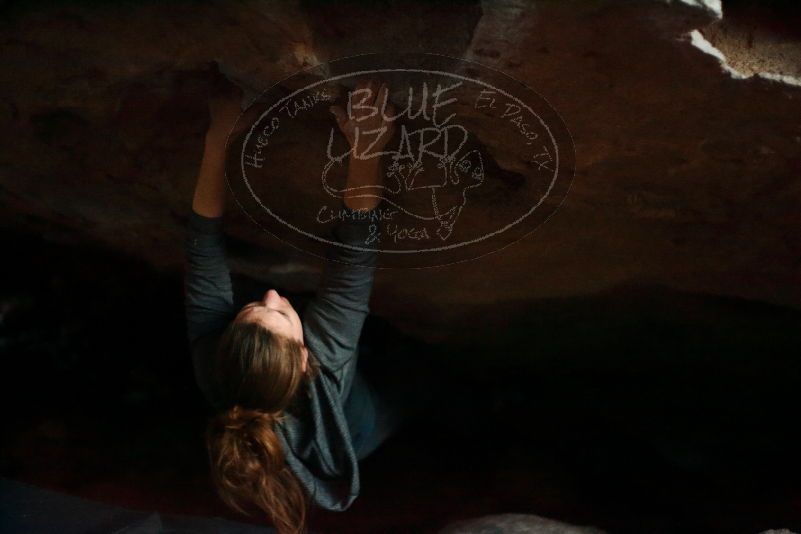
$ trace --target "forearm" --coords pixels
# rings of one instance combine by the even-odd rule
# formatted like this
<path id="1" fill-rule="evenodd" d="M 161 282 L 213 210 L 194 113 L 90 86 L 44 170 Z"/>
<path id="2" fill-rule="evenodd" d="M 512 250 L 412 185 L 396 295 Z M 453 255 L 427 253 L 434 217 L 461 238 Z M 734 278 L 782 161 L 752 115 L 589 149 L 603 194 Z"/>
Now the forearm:
<path id="1" fill-rule="evenodd" d="M 381 182 L 379 178 L 380 164 L 380 158 L 362 159 L 355 159 L 352 154 L 349 160 L 348 174 L 345 194 L 343 200 L 346 207 L 353 210 L 372 210 L 378 205 L 380 198 L 378 193 Z"/>
<path id="2" fill-rule="evenodd" d="M 213 135 L 207 134 L 205 139 L 204 150 L 193 198 L 192 207 L 195 212 L 206 217 L 221 217 L 225 210 L 225 143 Z"/>

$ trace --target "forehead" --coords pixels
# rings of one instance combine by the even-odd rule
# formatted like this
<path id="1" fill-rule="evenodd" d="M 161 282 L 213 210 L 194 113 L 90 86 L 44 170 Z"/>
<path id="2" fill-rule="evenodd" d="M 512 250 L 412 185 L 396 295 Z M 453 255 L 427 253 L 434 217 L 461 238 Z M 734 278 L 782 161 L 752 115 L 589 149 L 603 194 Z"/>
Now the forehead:
<path id="1" fill-rule="evenodd" d="M 261 307 L 252 307 L 241 310 L 237 315 L 237 319 L 246 322 L 257 322 L 271 329 L 286 330 L 292 327 L 291 321 L 285 315 L 280 312 L 275 310 L 271 310 Z"/>

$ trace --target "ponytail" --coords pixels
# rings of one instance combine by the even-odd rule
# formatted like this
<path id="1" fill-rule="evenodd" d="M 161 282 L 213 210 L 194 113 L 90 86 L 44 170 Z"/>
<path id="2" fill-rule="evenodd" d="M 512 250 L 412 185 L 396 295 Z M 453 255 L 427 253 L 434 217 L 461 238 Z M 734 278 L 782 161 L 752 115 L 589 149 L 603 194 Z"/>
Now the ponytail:
<path id="1" fill-rule="evenodd" d="M 297 409 L 302 403 L 294 404 L 302 398 L 298 393 L 310 386 L 319 369 L 319 364 L 309 351 L 306 372 L 302 368 L 304 345 L 298 341 L 275 334 L 258 324 L 233 321 L 224 331 L 217 347 L 216 372 L 221 388 L 223 410 L 209 420 L 206 437 L 212 478 L 221 498 L 229 507 L 249 516 L 248 508 L 261 510 L 271 519 L 279 534 L 302 534 L 306 528 L 308 503 L 304 489 L 285 461 L 285 455 L 274 425 L 283 419 L 285 409 Z"/>
<path id="2" fill-rule="evenodd" d="M 222 500 L 230 507 L 246 515 L 251 515 L 247 509 L 252 504 L 269 516 L 280 534 L 300 534 L 305 532 L 307 511 L 305 495 L 298 481 L 285 463 L 280 441 L 274 430 L 274 425 L 283 415 L 256 409 L 246 409 L 238 405 L 222 412 L 211 420 L 208 427 L 207 440 L 212 477 Z"/>

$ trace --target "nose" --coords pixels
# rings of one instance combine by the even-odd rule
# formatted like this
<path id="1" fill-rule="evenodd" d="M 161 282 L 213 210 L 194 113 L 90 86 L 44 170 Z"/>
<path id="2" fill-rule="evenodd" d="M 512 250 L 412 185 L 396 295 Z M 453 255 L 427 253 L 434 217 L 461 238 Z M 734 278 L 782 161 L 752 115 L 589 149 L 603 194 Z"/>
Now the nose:
<path id="1" fill-rule="evenodd" d="M 272 308 L 278 307 L 283 301 L 283 298 L 273 289 L 271 289 L 265 294 L 264 299 L 265 305 Z"/>

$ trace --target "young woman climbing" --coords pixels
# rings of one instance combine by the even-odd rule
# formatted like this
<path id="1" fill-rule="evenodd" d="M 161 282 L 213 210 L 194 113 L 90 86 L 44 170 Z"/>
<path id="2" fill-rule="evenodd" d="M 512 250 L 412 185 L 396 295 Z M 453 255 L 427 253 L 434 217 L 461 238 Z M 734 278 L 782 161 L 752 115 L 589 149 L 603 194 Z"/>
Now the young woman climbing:
<path id="1" fill-rule="evenodd" d="M 251 122 L 253 111 L 240 112 L 241 90 L 224 80 L 227 90 L 209 98 L 210 123 L 187 227 L 185 286 L 187 331 L 197 382 L 215 412 L 208 425 L 207 441 L 212 477 L 221 498 L 231 507 L 246 514 L 259 508 L 268 515 L 280 533 L 305 532 L 308 510 L 313 505 L 338 512 L 347 509 L 359 494 L 359 460 L 370 454 L 401 422 L 401 413 L 385 402 L 357 369 L 358 343 L 368 309 L 375 268 L 375 253 L 332 246 L 317 293 L 305 309 L 302 320 L 290 301 L 272 288 L 258 299 L 240 308 L 236 307 L 226 258 L 222 219 L 225 206 L 225 168 L 226 140 Z M 333 232 L 340 243 L 363 244 L 368 232 L 369 212 L 377 207 L 379 198 L 363 195 L 364 188 L 380 182 L 378 159 L 353 158 L 376 136 L 355 136 L 356 127 L 364 131 L 386 126 L 386 133 L 377 139 L 371 150 L 380 152 L 395 131 L 381 113 L 371 117 L 355 108 L 350 116 L 339 106 L 330 109 L 353 150 L 348 165 L 347 191 L 342 199 L 345 216 Z M 369 89 L 370 103 L 381 104 L 387 96 L 387 87 L 374 81 L 361 81 L 357 89 Z M 390 103 L 385 115 L 395 114 Z"/>

